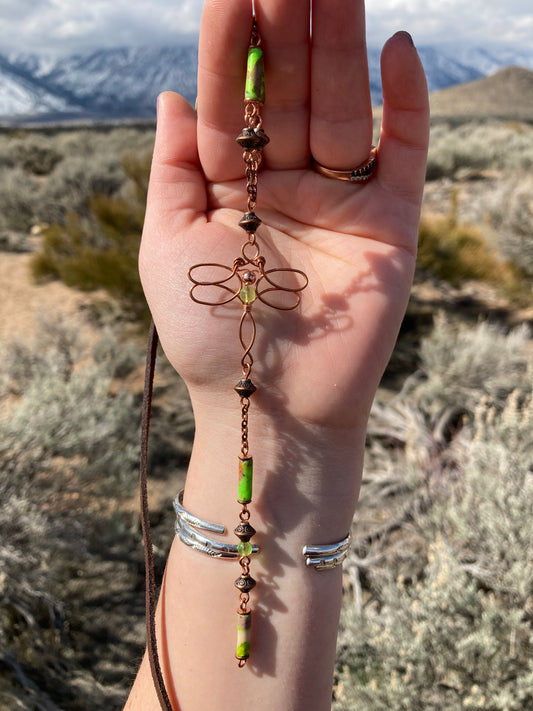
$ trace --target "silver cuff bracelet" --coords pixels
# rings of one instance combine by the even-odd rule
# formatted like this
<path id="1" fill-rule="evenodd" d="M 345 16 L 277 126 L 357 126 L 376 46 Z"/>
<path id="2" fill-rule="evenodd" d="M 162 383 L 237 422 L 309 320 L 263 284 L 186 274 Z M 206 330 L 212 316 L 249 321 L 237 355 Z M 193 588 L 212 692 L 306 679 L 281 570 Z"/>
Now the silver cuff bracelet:
<path id="1" fill-rule="evenodd" d="M 239 559 L 241 556 L 236 545 L 219 541 L 203 535 L 198 531 L 203 531 L 222 535 L 226 533 L 226 528 L 222 525 L 208 522 L 189 512 L 183 506 L 183 489 L 176 496 L 174 502 L 174 509 L 176 513 L 176 521 L 175 528 L 176 534 L 183 543 L 197 551 L 214 558 L 227 559 Z M 307 545 L 302 548 L 306 566 L 313 567 L 317 570 L 327 570 L 340 566 L 348 554 L 351 542 L 351 534 L 339 542 L 325 545 Z M 256 545 L 252 545 L 252 554 L 260 553 L 260 548 Z"/>
<path id="2" fill-rule="evenodd" d="M 237 559 L 241 558 L 236 545 L 215 540 L 202 535 L 198 531 L 205 531 L 220 534 L 226 533 L 226 528 L 221 525 L 208 522 L 203 520 L 187 511 L 182 504 L 184 491 L 182 489 L 176 496 L 174 502 L 174 508 L 176 515 L 175 531 L 180 540 L 186 545 L 213 558 L 230 559 Z M 252 554 L 260 553 L 260 548 L 256 545 L 252 545 Z"/>
<path id="3" fill-rule="evenodd" d="M 351 532 L 347 537 L 339 542 L 325 545 L 308 545 L 304 547 L 302 552 L 305 558 L 305 562 L 306 566 L 313 567 L 317 570 L 326 570 L 334 568 L 341 564 L 347 556 L 351 545 Z"/>

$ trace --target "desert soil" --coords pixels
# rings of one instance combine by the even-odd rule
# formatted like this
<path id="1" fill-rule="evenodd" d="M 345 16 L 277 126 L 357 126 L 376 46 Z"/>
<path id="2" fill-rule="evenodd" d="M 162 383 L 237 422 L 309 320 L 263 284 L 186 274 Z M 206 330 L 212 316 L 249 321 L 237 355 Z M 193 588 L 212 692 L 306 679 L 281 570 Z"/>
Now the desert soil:
<path id="1" fill-rule="evenodd" d="M 55 281 L 40 285 L 34 284 L 31 278 L 29 263 L 31 258 L 31 254 L 2 252 L 0 256 L 0 343 L 7 344 L 14 338 L 25 343 L 31 342 L 39 320 L 52 316 L 79 321 L 79 311 L 90 303 L 91 296 L 69 288 L 59 281 Z"/>

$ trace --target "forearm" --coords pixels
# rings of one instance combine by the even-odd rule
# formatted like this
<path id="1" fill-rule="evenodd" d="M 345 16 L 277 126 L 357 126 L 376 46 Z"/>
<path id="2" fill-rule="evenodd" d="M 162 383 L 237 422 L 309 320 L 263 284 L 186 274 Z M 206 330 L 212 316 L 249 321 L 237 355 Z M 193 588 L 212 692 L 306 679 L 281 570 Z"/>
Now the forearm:
<path id="1" fill-rule="evenodd" d="M 304 566 L 303 545 L 332 543 L 345 537 L 349 529 L 359 489 L 364 443 L 364 428 L 341 431 L 310 426 L 290 420 L 279 412 L 277 417 L 251 412 L 250 454 L 254 456 L 254 489 L 250 520 L 257 532 L 252 541 L 261 547 L 261 553 L 252 557 L 251 574 L 258 582 L 250 597 L 253 620 L 251 657 L 244 669 L 239 669 L 235 658 L 237 591 L 233 584 L 241 571 L 236 562 L 213 559 L 175 541 L 170 555 L 160 602 L 161 621 L 159 635 L 163 667 L 171 696 L 178 700 L 182 710 L 209 708 L 213 711 L 232 710 L 246 698 L 256 710 L 282 708 L 288 711 L 321 711 L 330 708 L 332 678 L 341 594 L 341 567 L 323 572 Z M 226 525 L 228 542 L 237 542 L 232 530 L 238 523 L 239 506 L 236 501 L 239 442 L 239 406 L 234 413 L 197 414 L 197 432 L 186 485 L 184 504 L 188 510 L 206 520 Z M 148 666 L 140 674 L 127 708 L 158 708 L 155 696 L 145 698 L 145 706 L 134 698 L 139 693 L 151 694 Z"/>

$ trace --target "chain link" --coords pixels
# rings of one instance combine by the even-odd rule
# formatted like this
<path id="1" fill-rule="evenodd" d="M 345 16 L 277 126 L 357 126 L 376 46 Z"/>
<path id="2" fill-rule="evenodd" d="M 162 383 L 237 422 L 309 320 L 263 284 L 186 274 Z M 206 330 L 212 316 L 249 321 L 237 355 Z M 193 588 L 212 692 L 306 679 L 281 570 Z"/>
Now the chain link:
<path id="1" fill-rule="evenodd" d="M 260 114 L 260 106 L 259 102 L 255 101 L 247 101 L 245 105 L 245 121 L 246 127 L 254 129 L 258 129 L 262 127 L 262 118 Z"/>
<path id="2" fill-rule="evenodd" d="M 248 398 L 241 398 L 241 452 L 243 457 L 247 457 L 249 449 L 248 438 L 248 413 L 250 402 Z"/>

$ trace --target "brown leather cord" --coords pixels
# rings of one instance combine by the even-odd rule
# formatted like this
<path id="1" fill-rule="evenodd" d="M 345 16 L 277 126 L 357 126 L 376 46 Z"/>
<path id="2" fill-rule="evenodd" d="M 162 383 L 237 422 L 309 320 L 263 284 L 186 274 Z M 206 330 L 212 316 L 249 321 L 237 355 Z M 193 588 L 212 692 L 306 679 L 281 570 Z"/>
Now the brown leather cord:
<path id="1" fill-rule="evenodd" d="M 156 604 L 154 561 L 148 502 L 147 481 L 147 464 L 149 429 L 155 366 L 158 343 L 158 335 L 153 320 L 150 327 L 148 342 L 142 410 L 141 433 L 140 474 L 140 497 L 141 521 L 144 545 L 145 567 L 146 617 L 147 651 L 153 680 L 161 708 L 165 711 L 174 711 L 166 689 L 158 654 L 155 622 Z"/>

